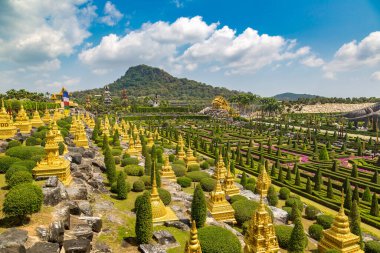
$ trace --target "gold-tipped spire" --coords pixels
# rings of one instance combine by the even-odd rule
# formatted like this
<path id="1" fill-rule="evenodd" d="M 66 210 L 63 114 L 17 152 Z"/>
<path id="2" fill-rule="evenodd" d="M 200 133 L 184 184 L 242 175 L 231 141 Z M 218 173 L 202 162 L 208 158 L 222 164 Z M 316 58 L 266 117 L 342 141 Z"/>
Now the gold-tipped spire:
<path id="1" fill-rule="evenodd" d="M 262 194 L 265 198 L 267 195 L 267 193 L 271 184 L 271 179 L 269 175 L 267 173 L 265 166 L 263 166 L 259 175 L 257 179 L 257 183 L 256 188 L 257 189 L 259 194 L 261 195 Z"/>
<path id="2" fill-rule="evenodd" d="M 231 173 L 230 168 L 230 162 L 228 159 L 227 168 L 227 175 L 224 181 L 223 185 L 224 191 L 225 191 L 227 195 L 232 196 L 237 195 L 240 193 L 240 189 L 236 186 L 234 181 L 234 177 Z"/>
<path id="3" fill-rule="evenodd" d="M 167 179 L 171 181 L 176 181 L 176 177 L 171 165 L 170 164 L 168 155 L 166 154 L 164 158 L 164 164 L 161 169 L 160 174 L 161 172 L 161 178 L 163 179 Z"/>
<path id="4" fill-rule="evenodd" d="M 200 243 L 198 239 L 198 234 L 195 220 L 192 220 L 192 224 L 190 232 L 190 237 L 189 241 L 186 242 L 185 251 L 185 253 L 202 253 Z"/>
<path id="5" fill-rule="evenodd" d="M 23 106 L 23 104 L 21 104 L 21 106 L 16 118 L 14 125 L 19 129 L 22 134 L 29 134 L 32 128 L 32 125 L 28 116 Z"/>

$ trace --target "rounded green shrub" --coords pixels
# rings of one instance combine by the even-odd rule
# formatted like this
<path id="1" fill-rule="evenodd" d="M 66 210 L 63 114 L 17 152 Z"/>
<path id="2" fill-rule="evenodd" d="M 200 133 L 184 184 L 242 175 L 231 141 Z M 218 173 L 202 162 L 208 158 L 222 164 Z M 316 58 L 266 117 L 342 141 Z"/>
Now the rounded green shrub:
<path id="1" fill-rule="evenodd" d="M 175 160 L 173 163 L 173 165 L 179 165 L 186 166 L 186 163 L 182 160 Z"/>
<path id="2" fill-rule="evenodd" d="M 7 149 L 9 149 L 13 147 L 20 146 L 21 146 L 21 145 L 20 141 L 16 140 L 12 140 L 9 142 L 8 143 Z"/>
<path id="3" fill-rule="evenodd" d="M 247 183 L 249 184 L 246 184 L 244 188 L 247 190 L 249 190 L 253 192 L 255 192 L 256 186 L 256 185 L 252 183 Z"/>
<path id="4" fill-rule="evenodd" d="M 365 243 L 365 253 L 380 253 L 380 241 L 369 241 Z"/>
<path id="5" fill-rule="evenodd" d="M 130 165 L 125 166 L 124 170 L 127 175 L 134 176 L 142 176 L 144 173 L 144 168 L 141 166 L 132 164 Z"/>
<path id="6" fill-rule="evenodd" d="M 200 184 L 202 188 L 202 190 L 206 192 L 210 192 L 213 191 L 216 185 L 216 180 L 212 178 L 203 178 L 202 180 L 201 178 Z"/>
<path id="7" fill-rule="evenodd" d="M 239 195 L 235 195 L 230 197 L 230 202 L 231 204 L 238 201 L 243 200 L 248 200 L 245 196 Z"/>
<path id="8" fill-rule="evenodd" d="M 289 197 L 285 202 L 285 206 L 292 207 L 294 202 L 297 206 L 301 213 L 303 210 L 303 203 L 299 198 L 295 197 L 291 196 L 293 197 Z"/>
<path id="9" fill-rule="evenodd" d="M 193 180 L 185 176 L 184 176 L 182 177 L 177 178 L 177 182 L 181 187 L 186 188 L 191 186 L 192 181 Z"/>
<path id="10" fill-rule="evenodd" d="M 19 184 L 24 183 L 31 183 L 33 180 L 32 174 L 30 172 L 21 170 L 13 173 L 13 174 L 8 181 L 8 184 L 11 188 Z"/>
<path id="11" fill-rule="evenodd" d="M 233 203 L 232 206 L 235 211 L 235 218 L 238 224 L 241 225 L 245 222 L 251 219 L 254 211 L 257 209 L 258 205 L 258 203 L 250 200 L 241 200 Z"/>
<path id="12" fill-rule="evenodd" d="M 305 214 L 307 219 L 311 220 L 315 220 L 317 217 L 317 216 L 320 212 L 321 211 L 317 208 L 313 206 L 310 205 L 305 208 Z"/>
<path id="13" fill-rule="evenodd" d="M 285 200 L 289 198 L 291 191 L 290 192 L 289 188 L 285 187 L 282 187 L 279 192 L 279 197 L 280 199 Z"/>
<path id="14" fill-rule="evenodd" d="M 41 145 L 41 140 L 40 138 L 36 138 L 32 136 L 28 138 L 27 138 L 25 143 L 27 147 L 28 146 L 32 146 Z"/>
<path id="15" fill-rule="evenodd" d="M 251 177 L 247 179 L 247 184 L 255 184 L 256 186 L 256 179 L 252 177 Z"/>
<path id="16" fill-rule="evenodd" d="M 175 158 L 175 155 L 174 154 L 170 154 L 169 157 L 169 162 L 174 162 Z"/>
<path id="17" fill-rule="evenodd" d="M 134 182 L 133 185 L 132 190 L 135 192 L 141 192 L 145 190 L 145 185 L 143 181 L 139 180 L 138 180 Z"/>
<path id="18" fill-rule="evenodd" d="M 36 166 L 37 162 L 33 160 L 23 160 L 21 161 L 20 161 L 13 163 L 11 167 L 14 166 L 23 166 L 30 170 L 30 171 Z"/>
<path id="19" fill-rule="evenodd" d="M 293 228 L 292 226 L 282 225 L 276 225 L 275 228 L 275 230 L 279 245 L 282 249 L 287 249 L 289 245 L 289 243 L 291 236 Z"/>
<path id="20" fill-rule="evenodd" d="M 209 169 L 210 167 L 209 163 L 207 161 L 203 161 L 200 165 L 200 168 L 203 170 Z"/>
<path id="21" fill-rule="evenodd" d="M 191 171 L 193 172 L 188 172 L 186 175 L 186 177 L 190 178 L 194 182 L 199 182 L 204 178 L 209 178 L 210 176 L 207 172 L 199 171 Z"/>
<path id="22" fill-rule="evenodd" d="M 158 188 L 158 191 L 160 199 L 161 199 L 165 206 L 169 205 L 171 202 L 171 196 L 170 192 L 162 188 Z"/>
<path id="23" fill-rule="evenodd" d="M 226 229 L 220 227 L 214 226 L 208 226 L 199 229 L 198 232 L 199 240 L 201 244 L 202 253 L 234 253 L 241 252 L 241 245 L 239 239 L 230 231 Z"/>
<path id="24" fill-rule="evenodd" d="M 115 148 L 114 147 L 111 151 L 111 154 L 114 156 L 120 156 L 122 152 L 122 150 Z"/>
<path id="25" fill-rule="evenodd" d="M 317 218 L 317 224 L 321 225 L 324 229 L 326 229 L 330 228 L 334 220 L 334 217 L 333 217 L 329 215 L 318 215 Z"/>
<path id="26" fill-rule="evenodd" d="M 145 186 L 147 187 L 151 187 L 151 177 L 149 176 L 145 176 L 147 175 L 143 176 L 139 179 L 141 179 L 141 181 L 143 181 Z"/>
<path id="27" fill-rule="evenodd" d="M 0 157 L 0 173 L 5 173 L 10 167 L 13 163 L 21 161 L 21 159 L 14 157 L 7 156 L 4 156 Z"/>
<path id="28" fill-rule="evenodd" d="M 210 158 L 206 160 L 209 165 L 214 165 L 215 163 L 215 159 L 211 158 Z"/>
<path id="29" fill-rule="evenodd" d="M 186 172 L 186 167 L 184 165 L 178 164 L 174 164 L 173 162 L 172 168 L 176 176 L 176 177 L 180 177 L 185 176 Z"/>
<path id="30" fill-rule="evenodd" d="M 283 206 L 282 209 L 288 213 L 289 217 L 293 216 L 292 215 L 292 207 Z"/>
<path id="31" fill-rule="evenodd" d="M 14 147 L 7 150 L 6 153 L 7 156 L 15 157 L 19 158 L 23 160 L 31 160 L 29 159 L 36 160 L 31 158 L 38 156 L 43 156 L 45 155 L 45 151 L 43 147 L 31 146 L 16 146 L 18 147 Z"/>
<path id="32" fill-rule="evenodd" d="M 188 167 L 188 171 L 191 172 L 193 172 L 200 171 L 200 165 L 198 164 L 190 164 Z"/>
<path id="33" fill-rule="evenodd" d="M 30 173 L 30 170 L 24 166 L 20 165 L 14 165 L 14 164 L 6 171 L 5 176 L 5 180 L 8 184 L 9 182 L 9 181 L 14 174 L 16 172 L 21 171 L 25 171 Z"/>
<path id="34" fill-rule="evenodd" d="M 121 166 L 124 167 L 128 165 L 138 165 L 139 163 L 139 162 L 138 158 L 133 158 L 129 157 L 131 158 L 123 158 L 121 162 Z"/>
<path id="35" fill-rule="evenodd" d="M 313 224 L 309 227 L 308 232 L 309 234 L 311 238 L 312 238 L 318 241 L 322 238 L 323 227 L 321 225 L 317 224 Z"/>

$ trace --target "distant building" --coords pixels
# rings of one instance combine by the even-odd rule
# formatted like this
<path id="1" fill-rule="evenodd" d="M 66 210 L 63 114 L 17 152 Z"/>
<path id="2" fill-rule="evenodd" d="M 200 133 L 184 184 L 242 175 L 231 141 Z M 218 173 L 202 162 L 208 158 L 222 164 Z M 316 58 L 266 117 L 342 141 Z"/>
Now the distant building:
<path id="1" fill-rule="evenodd" d="M 76 107 L 79 105 L 70 100 L 70 95 L 68 91 L 63 87 L 59 93 L 52 94 L 51 97 L 51 101 L 52 99 L 54 103 L 58 104 L 62 107 L 68 108 L 71 107 Z"/>
<path id="2" fill-rule="evenodd" d="M 107 84 L 104 88 L 104 102 L 106 105 L 110 105 L 112 102 L 112 100 L 111 93 L 110 93 L 108 85 Z"/>

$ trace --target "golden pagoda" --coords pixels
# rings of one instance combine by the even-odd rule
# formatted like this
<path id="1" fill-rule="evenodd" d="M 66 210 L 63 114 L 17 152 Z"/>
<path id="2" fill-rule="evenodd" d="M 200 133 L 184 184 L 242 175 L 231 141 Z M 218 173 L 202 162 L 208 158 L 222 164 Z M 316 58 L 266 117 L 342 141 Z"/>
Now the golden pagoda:
<path id="1" fill-rule="evenodd" d="M 199 243 L 197 231 L 196 224 L 195 220 L 192 220 L 192 226 L 190 232 L 190 240 L 186 242 L 185 249 L 184 253 L 202 253 L 201 248 L 200 241 Z"/>
<path id="2" fill-rule="evenodd" d="M 4 101 L 2 99 L 2 105 L 0 113 L 0 139 L 4 140 L 15 136 L 17 132 L 17 128 L 13 125 L 13 122 L 7 113 L 4 105 Z"/>
<path id="3" fill-rule="evenodd" d="M 142 147 L 141 140 L 139 135 L 136 136 L 135 144 L 135 148 L 140 154 L 142 151 Z"/>
<path id="4" fill-rule="evenodd" d="M 267 172 L 264 165 L 263 167 L 262 165 L 261 171 L 262 172 L 258 175 L 256 187 L 258 194 L 263 195 L 261 196 L 266 197 L 270 186 L 271 184 L 271 179 Z"/>
<path id="5" fill-rule="evenodd" d="M 106 135 L 108 138 L 110 135 L 110 125 L 109 121 L 108 116 L 106 116 L 104 121 L 103 124 L 102 133 Z"/>
<path id="6" fill-rule="evenodd" d="M 190 144 L 189 146 L 186 153 L 186 157 L 184 159 L 187 167 L 189 167 L 189 166 L 194 164 L 197 165 L 199 164 L 196 157 L 194 157 L 193 153 L 193 149 L 192 151 Z"/>
<path id="7" fill-rule="evenodd" d="M 24 109 L 23 105 L 21 103 L 21 107 L 16 117 L 16 119 L 14 125 L 15 127 L 19 129 L 22 134 L 29 134 L 32 128 L 32 125 L 27 114 Z"/>
<path id="8" fill-rule="evenodd" d="M 176 177 L 171 165 L 170 164 L 168 155 L 165 155 L 164 161 L 164 165 L 162 167 L 160 172 L 161 174 L 161 178 L 163 179 L 167 179 L 172 181 L 176 181 Z"/>
<path id="9" fill-rule="evenodd" d="M 53 121 L 57 121 L 63 118 L 64 116 L 60 111 L 60 109 L 59 111 L 57 106 L 54 111 L 53 117 Z"/>
<path id="10" fill-rule="evenodd" d="M 254 212 L 245 235 L 244 241 L 245 241 L 244 253 L 270 253 L 279 252 L 280 249 L 275 232 L 273 221 L 271 216 L 268 212 L 265 204 L 263 200 L 264 196 L 261 194 L 259 207 Z"/>
<path id="11" fill-rule="evenodd" d="M 220 182 L 220 178 L 216 178 L 216 186 L 214 190 L 210 194 L 207 204 L 208 209 L 212 215 L 213 218 L 218 221 L 230 222 L 235 223 L 236 221 L 234 217 L 235 212 L 230 203 L 226 200 L 226 196 L 224 191 L 223 190 Z"/>
<path id="12" fill-rule="evenodd" d="M 341 206 L 339 211 L 332 225 L 329 229 L 323 231 L 323 235 L 322 239 L 318 242 L 318 252 L 323 253 L 330 249 L 335 249 L 343 253 L 361 253 L 365 252 L 359 246 L 360 237 L 352 233 L 351 234 L 349 220 L 344 211 L 344 205 L 343 207 L 344 202 L 343 191 L 342 196 Z"/>
<path id="13" fill-rule="evenodd" d="M 37 108 L 37 102 L 36 105 L 36 109 L 34 113 L 33 112 L 33 117 L 30 121 L 32 125 L 32 127 L 38 128 L 39 127 L 44 125 L 44 123 L 41 119 Z"/>
<path id="14" fill-rule="evenodd" d="M 44 116 L 42 117 L 42 121 L 43 121 L 45 125 L 49 125 L 52 121 L 52 118 L 48 109 L 47 110 L 47 105 L 45 109 Z"/>
<path id="15" fill-rule="evenodd" d="M 95 120 L 89 115 L 90 114 L 86 112 L 86 116 L 85 121 L 87 126 L 91 129 L 93 129 L 95 126 Z"/>
<path id="16" fill-rule="evenodd" d="M 114 133 L 116 130 L 117 130 L 119 134 L 121 133 L 121 129 L 119 125 L 117 120 L 116 120 L 114 125 L 113 128 Z"/>
<path id="17" fill-rule="evenodd" d="M 74 115 L 72 118 L 72 121 L 69 132 L 75 137 L 77 133 L 78 127 L 78 123 L 79 123 Z"/>
<path id="18" fill-rule="evenodd" d="M 52 130 L 49 130 L 46 137 L 46 146 L 45 144 L 46 157 L 40 162 L 36 166 L 32 171 L 35 178 L 40 178 L 38 177 L 46 178 L 52 176 L 56 176 L 66 185 L 70 184 L 72 178 L 70 172 L 70 162 L 60 157 L 59 158 L 58 146 L 55 140 L 55 135 Z"/>
<path id="19" fill-rule="evenodd" d="M 221 153 L 220 151 L 217 163 L 215 167 L 214 173 L 212 177 L 215 179 L 217 178 L 222 179 L 224 179 L 226 176 L 227 172 L 224 161 L 223 162 L 223 157 Z"/>
<path id="20" fill-rule="evenodd" d="M 137 128 L 136 124 L 134 124 L 133 131 L 132 132 L 134 137 L 138 136 L 139 134 L 139 130 Z"/>
<path id="21" fill-rule="evenodd" d="M 154 145 L 154 140 L 151 133 L 149 133 L 147 138 L 147 142 L 146 146 L 150 148 Z"/>
<path id="22" fill-rule="evenodd" d="M 158 132 L 158 128 L 156 128 L 154 133 L 154 137 L 157 141 L 160 137 L 160 136 Z"/>
<path id="23" fill-rule="evenodd" d="M 77 147 L 80 147 L 89 148 L 88 140 L 84 127 L 83 123 L 79 123 L 77 127 L 76 136 L 75 134 L 74 142 Z"/>
<path id="24" fill-rule="evenodd" d="M 129 143 L 129 137 L 128 132 L 122 129 L 121 133 L 122 141 L 123 142 L 127 143 L 128 141 Z"/>
<path id="25" fill-rule="evenodd" d="M 177 154 L 177 159 L 179 160 L 183 160 L 183 162 L 185 157 L 184 146 L 183 139 L 181 133 L 178 138 L 178 142 L 179 150 Z"/>
<path id="26" fill-rule="evenodd" d="M 134 156 L 139 157 L 139 152 L 135 147 L 134 141 L 132 137 L 129 137 L 129 143 L 128 148 L 126 152 L 128 154 L 131 156 Z"/>
<path id="27" fill-rule="evenodd" d="M 178 220 L 177 216 L 175 214 L 170 207 L 166 207 L 160 198 L 158 193 L 156 179 L 155 162 L 153 162 L 153 179 L 152 190 L 150 196 L 151 205 L 152 209 L 152 217 L 153 223 L 161 223 L 165 221 L 171 221 Z"/>
<path id="28" fill-rule="evenodd" d="M 240 189 L 235 185 L 234 176 L 230 171 L 230 164 L 228 164 L 227 167 L 227 175 L 225 179 L 223 184 L 223 188 L 226 194 L 230 196 L 238 195 L 240 193 Z"/>

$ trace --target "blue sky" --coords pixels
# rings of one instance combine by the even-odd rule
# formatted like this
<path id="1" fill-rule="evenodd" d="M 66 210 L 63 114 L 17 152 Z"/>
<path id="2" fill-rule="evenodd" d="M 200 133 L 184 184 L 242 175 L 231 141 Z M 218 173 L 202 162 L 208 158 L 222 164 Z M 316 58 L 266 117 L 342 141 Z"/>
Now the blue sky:
<path id="1" fill-rule="evenodd" d="M 106 1 L 76 0 L 46 1 L 32 0 L 19 1 L 5 0 L 0 2 L 0 93 L 12 88 L 55 92 L 63 86 L 70 90 L 80 90 L 104 86 L 124 74 L 128 67 L 143 64 L 161 67 L 175 76 L 185 77 L 210 84 L 269 96 L 288 91 L 292 92 L 344 97 L 355 96 L 380 96 L 380 1 L 372 0 L 320 0 L 316 1 L 274 0 L 259 1 L 255 0 L 237 1 L 217 0 L 120 0 Z"/>

